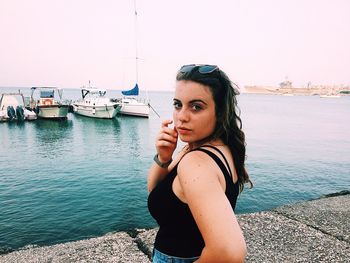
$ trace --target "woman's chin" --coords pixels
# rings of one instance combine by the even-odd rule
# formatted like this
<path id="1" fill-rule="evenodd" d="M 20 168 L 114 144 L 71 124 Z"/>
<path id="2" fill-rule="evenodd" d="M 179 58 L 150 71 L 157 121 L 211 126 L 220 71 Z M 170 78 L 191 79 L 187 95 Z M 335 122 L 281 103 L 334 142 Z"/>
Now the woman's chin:
<path id="1" fill-rule="evenodd" d="M 190 137 L 185 135 L 179 135 L 179 139 L 184 143 L 191 143 L 192 141 Z"/>
<path id="2" fill-rule="evenodd" d="M 187 143 L 188 143 L 188 138 L 185 137 L 187 136 L 183 136 L 179 135 L 179 138 L 182 142 Z"/>

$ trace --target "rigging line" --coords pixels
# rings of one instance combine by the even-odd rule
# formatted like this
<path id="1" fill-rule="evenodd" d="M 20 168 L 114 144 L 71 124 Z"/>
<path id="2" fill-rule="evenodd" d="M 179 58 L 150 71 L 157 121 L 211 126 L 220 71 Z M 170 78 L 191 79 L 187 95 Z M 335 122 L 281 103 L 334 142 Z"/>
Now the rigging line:
<path id="1" fill-rule="evenodd" d="M 156 111 L 151 105 L 149 102 L 148 105 L 159 118 L 160 118 L 160 116 Z"/>

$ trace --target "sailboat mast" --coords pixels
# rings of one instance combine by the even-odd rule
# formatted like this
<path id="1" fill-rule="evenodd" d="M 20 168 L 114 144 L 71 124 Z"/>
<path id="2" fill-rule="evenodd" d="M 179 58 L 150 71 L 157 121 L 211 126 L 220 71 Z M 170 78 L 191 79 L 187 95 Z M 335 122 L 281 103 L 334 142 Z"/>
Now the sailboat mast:
<path id="1" fill-rule="evenodd" d="M 136 0 L 134 0 L 134 5 L 135 23 L 135 58 L 136 76 L 136 83 L 138 86 L 139 74 L 139 58 L 140 60 L 138 53 L 138 23 L 137 18 L 138 14 L 137 11 Z M 147 101 L 149 104 L 148 92 L 146 88 L 146 93 Z"/>
<path id="2" fill-rule="evenodd" d="M 136 0 L 134 0 L 134 11 L 135 17 L 134 15 L 135 19 L 135 59 L 136 75 L 136 83 L 138 83 L 138 58 L 139 60 L 138 53 L 138 35 L 137 28 L 138 30 L 137 25 L 137 15 Z"/>

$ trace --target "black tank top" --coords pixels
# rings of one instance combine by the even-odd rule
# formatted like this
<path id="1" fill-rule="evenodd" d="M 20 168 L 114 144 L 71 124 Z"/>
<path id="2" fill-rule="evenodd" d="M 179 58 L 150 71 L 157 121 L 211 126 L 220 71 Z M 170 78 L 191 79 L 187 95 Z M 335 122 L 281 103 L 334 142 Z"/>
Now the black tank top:
<path id="1" fill-rule="evenodd" d="M 169 172 L 164 180 L 159 183 L 150 193 L 148 199 L 148 208 L 150 213 L 157 222 L 160 227 L 156 236 L 154 247 L 161 252 L 172 256 L 183 257 L 196 257 L 200 255 L 204 247 L 204 241 L 187 204 L 182 202 L 175 194 L 172 189 L 172 185 L 174 180 L 177 175 L 177 170 L 178 164 Z M 213 148 L 222 155 L 230 172 L 226 168 L 219 157 L 212 152 L 203 148 L 194 149 L 207 153 L 219 166 L 225 178 L 226 186 L 225 194 L 230 202 L 233 210 L 235 209 L 236 202 L 239 191 L 238 182 L 234 183 L 232 178 L 232 174 L 227 161 L 225 157 L 220 150 L 212 146 L 205 146 Z"/>

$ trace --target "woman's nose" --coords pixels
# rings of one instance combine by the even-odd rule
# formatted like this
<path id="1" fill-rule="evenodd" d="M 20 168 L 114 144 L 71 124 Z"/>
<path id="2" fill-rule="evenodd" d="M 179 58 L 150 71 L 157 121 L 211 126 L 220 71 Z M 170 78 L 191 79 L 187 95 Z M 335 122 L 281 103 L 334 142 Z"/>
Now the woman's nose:
<path id="1" fill-rule="evenodd" d="M 187 110 L 184 108 L 182 108 L 179 112 L 178 110 L 177 116 L 178 120 L 182 122 L 187 122 L 189 119 L 189 115 L 188 110 Z"/>

